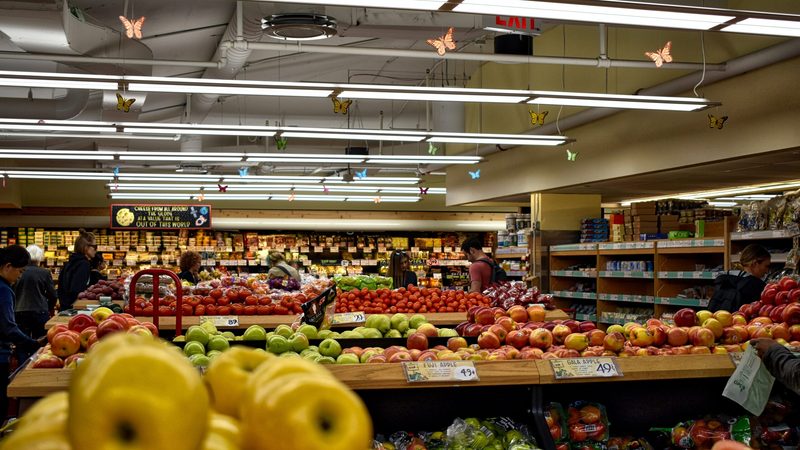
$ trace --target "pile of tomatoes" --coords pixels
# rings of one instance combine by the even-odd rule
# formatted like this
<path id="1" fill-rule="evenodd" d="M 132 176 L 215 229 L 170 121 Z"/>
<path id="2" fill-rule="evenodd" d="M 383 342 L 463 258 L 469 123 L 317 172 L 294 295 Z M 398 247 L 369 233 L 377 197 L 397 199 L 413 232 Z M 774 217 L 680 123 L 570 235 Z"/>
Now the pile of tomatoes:
<path id="1" fill-rule="evenodd" d="M 365 289 L 355 289 L 348 292 L 338 291 L 336 305 L 336 313 L 362 311 L 369 314 L 382 313 L 427 313 L 466 312 L 471 306 L 489 306 L 491 301 L 479 293 L 467 293 L 463 291 L 449 290 L 443 291 L 437 288 L 421 288 L 413 286 L 406 287 L 393 290 L 385 289 L 380 289 L 372 291 Z"/>

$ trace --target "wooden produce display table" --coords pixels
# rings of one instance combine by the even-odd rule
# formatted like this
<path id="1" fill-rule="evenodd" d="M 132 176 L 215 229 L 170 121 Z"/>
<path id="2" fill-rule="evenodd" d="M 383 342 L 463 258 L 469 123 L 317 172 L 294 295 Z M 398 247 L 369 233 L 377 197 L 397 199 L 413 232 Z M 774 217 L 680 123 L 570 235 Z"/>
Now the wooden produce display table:
<path id="1" fill-rule="evenodd" d="M 257 324 L 267 328 L 274 328 L 282 324 L 290 325 L 298 319 L 298 315 L 239 315 L 239 326 L 225 329 L 245 329 L 250 326 Z M 455 326 L 466 319 L 466 314 L 461 312 L 453 313 L 430 313 L 424 314 L 429 323 L 439 326 Z M 159 318 L 159 328 L 163 330 L 175 330 L 175 316 L 164 316 Z M 48 329 L 58 324 L 68 324 L 70 317 L 64 316 L 53 316 L 44 326 Z M 546 320 L 565 320 L 570 317 L 561 310 L 547 311 Z M 183 316 L 183 327 L 187 328 L 192 325 L 199 325 L 201 316 Z M 137 317 L 137 320 L 152 322 L 152 317 Z M 343 324 L 334 327 L 352 327 L 352 325 Z"/>

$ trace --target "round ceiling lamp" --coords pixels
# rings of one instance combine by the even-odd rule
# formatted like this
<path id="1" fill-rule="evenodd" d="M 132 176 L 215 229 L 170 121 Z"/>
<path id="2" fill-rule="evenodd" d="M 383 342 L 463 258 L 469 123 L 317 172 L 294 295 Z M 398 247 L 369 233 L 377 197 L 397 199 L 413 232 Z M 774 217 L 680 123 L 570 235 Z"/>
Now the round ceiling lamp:
<path id="1" fill-rule="evenodd" d="M 271 38 L 282 40 L 301 41 L 326 39 L 335 36 L 337 33 L 336 27 L 338 22 L 333 18 L 325 15 L 305 13 L 307 14 L 277 14 L 262 18 L 262 27 L 265 35 Z"/>

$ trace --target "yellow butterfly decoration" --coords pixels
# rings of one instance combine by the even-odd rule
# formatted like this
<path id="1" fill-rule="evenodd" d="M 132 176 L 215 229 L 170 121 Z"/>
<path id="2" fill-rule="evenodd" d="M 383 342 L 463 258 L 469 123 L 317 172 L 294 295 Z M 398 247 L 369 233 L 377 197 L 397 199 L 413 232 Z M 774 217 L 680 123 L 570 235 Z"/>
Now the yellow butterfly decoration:
<path id="1" fill-rule="evenodd" d="M 728 118 L 728 116 L 723 116 L 718 118 L 714 115 L 708 114 L 709 126 L 709 128 L 713 128 L 722 129 L 724 125 Z"/>
<path id="2" fill-rule="evenodd" d="M 125 99 L 120 93 L 116 93 L 117 100 L 118 102 L 117 106 L 117 110 L 122 111 L 126 113 L 129 112 L 132 105 L 136 100 L 135 98 Z"/>
<path id="3" fill-rule="evenodd" d="M 540 113 L 537 113 L 533 111 L 529 110 L 529 112 L 531 119 L 531 125 L 543 125 L 546 117 L 549 113 L 549 111 L 544 111 Z"/>
<path id="4" fill-rule="evenodd" d="M 334 113 L 340 113 L 344 115 L 348 115 L 349 108 L 353 102 L 353 100 L 340 101 L 338 98 L 332 96 L 333 108 Z"/>
<path id="5" fill-rule="evenodd" d="M 133 19 L 129 20 L 124 16 L 119 16 L 119 18 L 125 28 L 126 36 L 130 38 L 142 39 L 142 34 L 141 30 L 146 17 L 143 16 L 138 19 Z"/>
<path id="6" fill-rule="evenodd" d="M 427 39 L 426 42 L 435 48 L 438 55 L 441 56 L 445 55 L 447 50 L 453 50 L 456 48 L 456 44 L 453 38 L 454 28 L 450 27 L 445 35 L 432 39 Z"/>
<path id="7" fill-rule="evenodd" d="M 668 41 L 663 48 L 659 49 L 654 52 L 645 52 L 645 55 L 649 57 L 655 64 L 658 69 L 665 63 L 669 63 L 673 61 L 671 54 L 671 41 Z"/>

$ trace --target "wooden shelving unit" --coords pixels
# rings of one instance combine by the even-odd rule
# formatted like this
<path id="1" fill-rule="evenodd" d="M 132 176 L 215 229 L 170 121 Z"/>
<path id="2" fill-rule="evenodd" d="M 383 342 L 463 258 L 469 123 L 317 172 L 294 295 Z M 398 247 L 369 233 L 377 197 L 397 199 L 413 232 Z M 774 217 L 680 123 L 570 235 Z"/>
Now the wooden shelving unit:
<path id="1" fill-rule="evenodd" d="M 655 280 L 655 290 L 656 296 L 655 313 L 656 317 L 660 317 L 666 313 L 675 313 L 679 308 L 690 307 L 698 309 L 707 307 L 712 291 L 714 280 L 719 271 L 711 271 L 725 266 L 725 239 L 682 240 L 669 242 L 670 247 L 658 245 L 656 257 L 657 276 Z M 681 298 L 677 295 L 691 287 L 701 291 L 698 298 Z"/>
<path id="2" fill-rule="evenodd" d="M 748 244 L 758 244 L 763 246 L 769 250 L 771 254 L 771 269 L 775 270 L 781 267 L 787 262 L 788 252 L 792 247 L 794 238 L 800 236 L 800 232 L 787 230 L 766 230 L 762 231 L 742 232 L 731 232 L 728 244 L 729 260 L 726 264 L 726 268 L 731 269 L 739 260 L 742 251 Z"/>
<path id="3" fill-rule="evenodd" d="M 585 244 L 571 244 L 551 246 L 549 250 L 549 261 L 550 291 L 554 296 L 554 302 L 558 308 L 568 309 L 575 304 L 592 304 L 596 303 L 597 269 L 597 243 L 587 243 Z M 586 284 L 590 291 L 576 292 L 572 290 L 579 284 Z M 569 268 L 580 265 L 590 267 L 592 270 L 569 270 Z"/>

